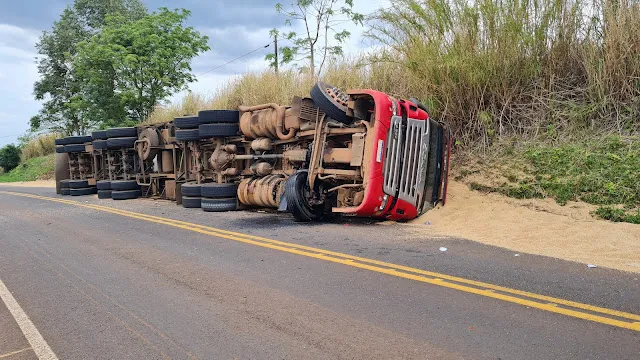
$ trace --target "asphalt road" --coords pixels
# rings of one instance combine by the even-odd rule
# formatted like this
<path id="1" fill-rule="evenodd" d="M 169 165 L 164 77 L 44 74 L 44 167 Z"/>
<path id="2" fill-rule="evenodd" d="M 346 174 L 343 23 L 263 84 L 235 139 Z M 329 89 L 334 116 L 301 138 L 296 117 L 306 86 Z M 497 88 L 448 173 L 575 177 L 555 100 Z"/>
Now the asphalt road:
<path id="1" fill-rule="evenodd" d="M 598 268 L 589 270 L 585 265 L 525 254 L 516 257 L 513 252 L 461 239 L 436 239 L 416 235 L 408 225 L 385 225 L 369 221 L 342 219 L 323 224 L 296 224 L 285 214 L 246 212 L 213 214 L 194 209 L 184 209 L 169 202 L 144 199 L 118 202 L 90 197 L 60 197 L 51 189 L 0 187 L 0 279 L 58 359 L 446 359 L 640 359 L 640 284 L 639 275 Z M 38 359 L 30 336 L 4 303 L 0 300 L 0 359 Z M 31 194 L 45 197 L 27 197 L 7 192 Z"/>

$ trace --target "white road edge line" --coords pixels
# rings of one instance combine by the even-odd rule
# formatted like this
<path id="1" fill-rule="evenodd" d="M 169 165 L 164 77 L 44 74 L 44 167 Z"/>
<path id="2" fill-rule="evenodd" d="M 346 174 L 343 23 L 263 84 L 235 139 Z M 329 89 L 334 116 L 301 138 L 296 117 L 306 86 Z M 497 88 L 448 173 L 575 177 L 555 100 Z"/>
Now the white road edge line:
<path id="1" fill-rule="evenodd" d="M 26 338 L 30 344 L 39 360 L 59 360 L 27 315 L 17 302 L 0 278 L 0 297 L 12 315 Z"/>

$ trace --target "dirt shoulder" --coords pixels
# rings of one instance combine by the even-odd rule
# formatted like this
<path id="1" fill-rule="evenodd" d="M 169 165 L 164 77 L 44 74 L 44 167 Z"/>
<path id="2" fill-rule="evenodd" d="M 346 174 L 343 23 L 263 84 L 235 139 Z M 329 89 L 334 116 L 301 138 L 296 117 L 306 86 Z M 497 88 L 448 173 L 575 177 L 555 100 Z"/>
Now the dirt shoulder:
<path id="1" fill-rule="evenodd" d="M 0 182 L 0 186 L 23 187 L 27 187 L 31 188 L 32 187 L 51 188 L 55 188 L 56 185 L 55 180 L 51 179 L 49 180 L 24 181 L 20 182 Z"/>
<path id="2" fill-rule="evenodd" d="M 586 203 L 570 202 L 566 206 L 561 206 L 551 199 L 518 200 L 495 194 L 486 194 L 470 190 L 467 185 L 459 182 L 451 182 L 449 189 L 447 206 L 431 210 L 409 224 L 410 233 L 414 236 L 431 235 L 460 237 L 490 245 L 502 247 L 518 252 L 548 256 L 577 262 L 605 267 L 626 271 L 640 273 L 640 225 L 625 223 L 615 223 L 593 218 L 590 213 L 595 207 Z"/>

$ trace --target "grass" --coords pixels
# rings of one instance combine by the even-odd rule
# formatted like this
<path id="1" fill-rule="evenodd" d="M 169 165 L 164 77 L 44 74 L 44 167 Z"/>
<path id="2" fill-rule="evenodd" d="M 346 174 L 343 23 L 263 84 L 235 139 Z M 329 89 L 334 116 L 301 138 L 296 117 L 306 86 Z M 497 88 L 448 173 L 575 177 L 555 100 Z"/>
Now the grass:
<path id="1" fill-rule="evenodd" d="M 523 145 L 507 150 L 503 146 L 499 154 L 470 166 L 462 165 L 456 178 L 460 180 L 468 180 L 472 189 L 484 192 L 495 192 L 516 198 L 535 198 L 552 197 L 562 206 L 569 201 L 580 201 L 600 206 L 593 214 L 604 219 L 621 222 L 640 223 L 640 139 L 612 136 L 602 139 L 584 140 L 553 145 L 546 143 L 536 143 Z"/>
<path id="2" fill-rule="evenodd" d="M 407 85 L 412 94 L 429 105 L 431 116 L 452 124 L 458 140 L 468 146 L 472 144 L 487 149 L 504 138 L 515 135 L 523 139 L 535 138 L 539 133 L 551 130 L 560 134 L 585 129 L 622 134 L 637 131 L 640 124 L 640 0 L 605 1 L 575 0 L 562 1 L 552 0 L 391 0 L 391 6 L 377 13 L 370 22 L 369 37 L 385 45 L 385 49 L 370 57 L 371 61 L 396 63 L 403 69 L 410 81 Z"/>
<path id="3" fill-rule="evenodd" d="M 32 158 L 25 161 L 17 167 L 9 172 L 0 175 L 0 182 L 8 182 L 31 181 L 45 179 L 50 179 L 54 177 L 55 165 L 55 154 L 48 155 Z"/>
<path id="4" fill-rule="evenodd" d="M 59 134 L 52 133 L 38 136 L 30 139 L 25 143 L 21 147 L 21 162 L 24 162 L 30 159 L 47 155 L 55 153 L 55 139 L 61 137 Z"/>

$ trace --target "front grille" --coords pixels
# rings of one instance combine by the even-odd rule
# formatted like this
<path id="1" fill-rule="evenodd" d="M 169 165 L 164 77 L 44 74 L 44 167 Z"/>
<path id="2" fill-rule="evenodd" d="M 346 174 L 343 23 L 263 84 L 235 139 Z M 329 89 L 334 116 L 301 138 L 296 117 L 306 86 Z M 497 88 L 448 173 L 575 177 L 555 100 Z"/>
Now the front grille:
<path id="1" fill-rule="evenodd" d="M 405 127 L 402 126 L 402 119 L 399 115 L 391 118 L 391 126 L 388 132 L 384 168 L 384 192 L 389 195 L 394 196 L 410 203 L 419 208 L 422 201 L 425 184 L 429 147 L 429 125 L 428 121 L 412 119 L 408 119 Z"/>

